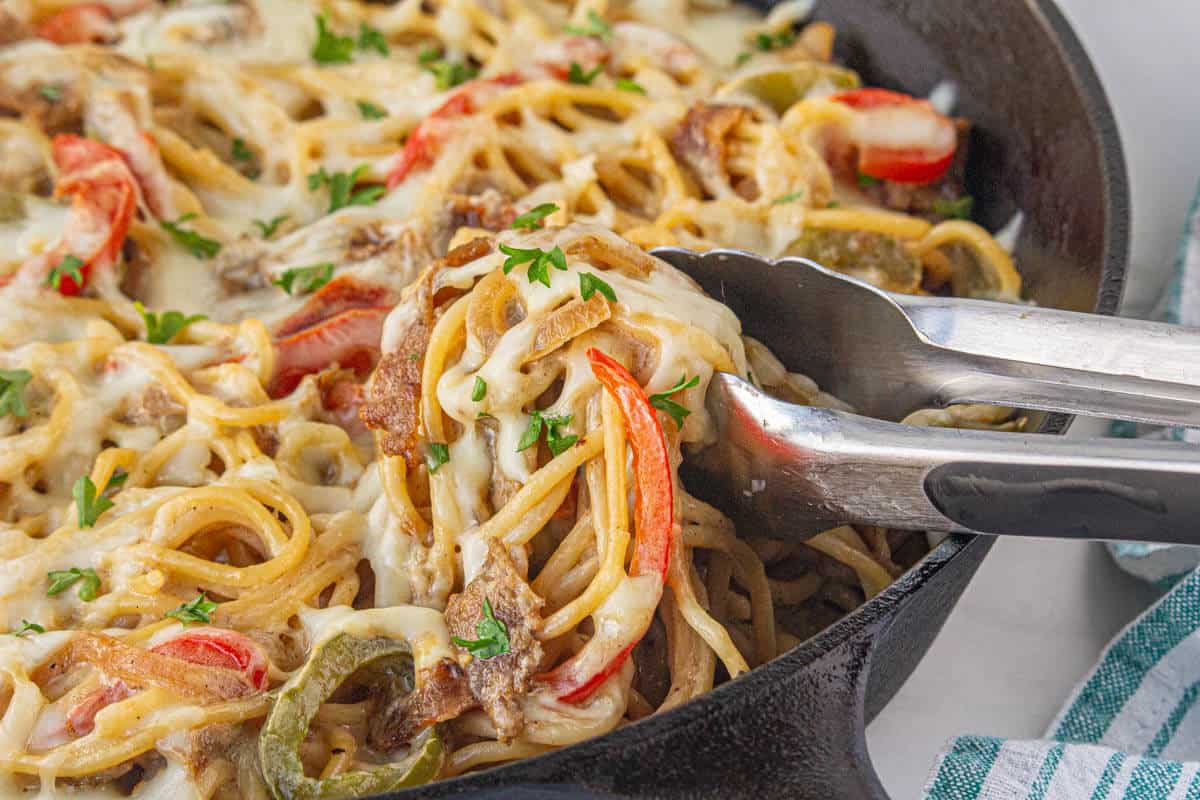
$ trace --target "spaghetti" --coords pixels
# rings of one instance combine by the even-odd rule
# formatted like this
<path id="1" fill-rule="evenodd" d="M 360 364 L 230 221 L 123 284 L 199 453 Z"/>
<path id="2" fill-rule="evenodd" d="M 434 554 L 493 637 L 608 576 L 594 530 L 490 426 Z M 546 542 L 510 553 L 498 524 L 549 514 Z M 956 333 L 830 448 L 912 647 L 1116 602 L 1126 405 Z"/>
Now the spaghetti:
<path id="1" fill-rule="evenodd" d="M 644 2 L 265 0 L 25 0 L 7 6 L 0 62 L 0 239 L 6 244 L 0 268 L 0 631 L 0 757 L 2 792 L 184 798 L 357 796 L 387 791 L 550 751 L 676 706 L 773 658 L 881 591 L 927 550 L 923 536 L 845 525 L 798 544 L 748 536 L 679 482 L 679 463 L 714 437 L 701 399 L 714 372 L 731 371 L 792 402 L 843 407 L 805 376 L 790 372 L 720 303 L 646 250 L 659 245 L 743 247 L 770 257 L 804 255 L 892 290 L 1018 298 L 1021 282 L 1006 251 L 969 217 L 961 180 L 966 125 L 909 96 L 861 87 L 856 73 L 832 63 L 833 30 L 790 1 L 765 18 L 720 3 Z M 1009 409 L 973 406 L 913 411 L 910 424 L 1020 428 Z"/>

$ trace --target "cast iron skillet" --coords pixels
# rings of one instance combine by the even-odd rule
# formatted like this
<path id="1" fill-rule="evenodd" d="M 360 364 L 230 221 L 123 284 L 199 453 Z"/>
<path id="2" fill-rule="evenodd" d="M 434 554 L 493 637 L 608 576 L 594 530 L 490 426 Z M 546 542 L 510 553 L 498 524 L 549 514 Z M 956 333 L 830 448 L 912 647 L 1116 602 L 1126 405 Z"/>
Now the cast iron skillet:
<path id="1" fill-rule="evenodd" d="M 991 0 L 987 4 L 920 0 L 821 0 L 816 15 L 838 26 L 839 57 L 862 74 L 865 82 L 923 95 L 945 77 L 960 86 L 959 113 L 975 121 L 968 180 L 979 222 L 996 230 L 1020 208 L 1026 217 L 1016 256 L 1029 296 L 1042 305 L 1112 314 L 1118 306 L 1127 256 L 1129 216 L 1126 177 L 1119 137 L 1103 90 L 1078 40 L 1050 0 Z M 674 711 L 654 716 L 616 732 L 547 755 L 392 796 L 432 798 L 467 793 L 477 797 L 628 797 L 887 798 L 867 755 L 863 729 L 902 684 L 922 657 L 991 545 L 989 537 L 952 536 L 878 597 L 780 658 Z M 747 332 L 767 342 L 788 334 L 789 320 L 742 316 Z M 1042 432 L 1063 432 L 1070 418 L 1051 414 L 1041 421 Z"/>

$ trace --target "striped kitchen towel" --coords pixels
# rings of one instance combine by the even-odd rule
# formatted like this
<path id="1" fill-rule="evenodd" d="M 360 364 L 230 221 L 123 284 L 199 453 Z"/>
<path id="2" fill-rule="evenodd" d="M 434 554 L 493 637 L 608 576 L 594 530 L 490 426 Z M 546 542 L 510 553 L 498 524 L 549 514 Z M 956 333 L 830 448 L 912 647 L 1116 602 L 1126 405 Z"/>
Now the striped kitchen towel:
<path id="1" fill-rule="evenodd" d="M 1200 800 L 1200 572 L 1190 573 L 1145 613 L 1124 629 L 1103 653 L 1098 664 L 1075 691 L 1042 740 L 1019 741 L 968 735 L 952 740 L 937 759 L 924 792 L 928 800 Z"/>
<path id="2" fill-rule="evenodd" d="M 1118 565 L 1169 592 L 1117 636 L 1040 740 L 1021 741 L 969 735 L 951 740 L 936 761 L 923 796 L 933 800 L 1200 800 L 1200 548 L 1120 542 L 1109 544 Z M 1173 281 L 1167 288 L 1157 318 L 1200 328 L 1200 197 L 1198 193 L 1182 237 Z M 1200 444 L 1200 429 L 1156 429 L 1114 422 L 1112 435 L 1166 438 Z"/>

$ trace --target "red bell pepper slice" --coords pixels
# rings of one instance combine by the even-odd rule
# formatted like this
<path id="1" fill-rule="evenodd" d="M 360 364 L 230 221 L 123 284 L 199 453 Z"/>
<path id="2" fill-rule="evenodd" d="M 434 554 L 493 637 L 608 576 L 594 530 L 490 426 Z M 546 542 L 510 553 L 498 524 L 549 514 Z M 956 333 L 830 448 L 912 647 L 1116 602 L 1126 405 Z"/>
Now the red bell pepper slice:
<path id="1" fill-rule="evenodd" d="M 36 30 L 37 36 L 60 45 L 110 42 L 116 39 L 118 32 L 113 22 L 114 14 L 102 3 L 83 3 L 63 9 L 54 14 L 41 23 Z"/>
<path id="2" fill-rule="evenodd" d="M 404 147 L 387 177 L 387 187 L 389 191 L 401 183 L 414 171 L 431 167 L 445 138 L 445 121 L 471 115 L 477 111 L 479 96 L 490 87 L 514 86 L 522 82 L 522 77 L 516 73 L 507 73 L 494 78 L 473 80 L 463 86 L 419 124 L 408 137 Z"/>
<path id="3" fill-rule="evenodd" d="M 269 663 L 266 653 L 260 645 L 245 635 L 232 630 L 216 628 L 206 628 L 186 632 L 179 636 L 151 648 L 151 652 L 169 656 L 194 664 L 231 669 L 242 673 L 252 687 L 260 691 L 267 689 Z"/>
<path id="4" fill-rule="evenodd" d="M 353 370 L 364 377 L 378 361 L 384 322 L 389 311 L 383 308 L 352 308 L 318 324 L 275 342 L 277 356 L 275 372 L 267 392 L 273 399 L 285 396 L 299 385 L 304 376 L 318 372 L 336 363 L 343 368 Z"/>
<path id="5" fill-rule="evenodd" d="M 658 601 L 667 578 L 671 543 L 675 528 L 673 490 L 667 445 L 657 414 L 640 384 L 620 363 L 598 349 L 590 348 L 587 354 L 593 373 L 621 408 L 633 454 L 635 501 L 635 540 L 630 572 L 632 576 L 652 575 L 658 578 Z M 541 678 L 553 686 L 559 700 L 568 703 L 581 703 L 620 668 L 646 630 L 642 629 L 624 634 L 630 641 L 605 643 L 605 648 L 617 651 L 600 669 L 588 674 L 581 674 L 576 663 L 583 651 Z M 613 635 L 611 631 L 603 630 L 597 636 Z"/>
<path id="6" fill-rule="evenodd" d="M 943 177 L 952 163 L 957 146 L 957 132 L 953 122 L 935 110 L 929 102 L 890 90 L 867 88 L 833 95 L 831 99 L 856 109 L 859 113 L 850 135 L 859 149 L 858 168 L 860 173 L 876 178 L 901 183 L 921 184 L 933 182 Z"/>
<path id="7" fill-rule="evenodd" d="M 150 652 L 201 666 L 229 669 L 240 673 L 249 685 L 259 692 L 267 690 L 269 661 L 264 648 L 248 637 L 233 630 L 214 628 L 204 628 L 185 632 L 179 636 L 151 648 Z M 103 708 L 132 696 L 138 691 L 119 679 L 112 683 L 99 687 L 88 694 L 66 713 L 67 731 L 75 736 L 85 736 L 94 729 L 95 717 Z"/>
<path id="8" fill-rule="evenodd" d="M 323 286 L 304 303 L 300 309 L 278 324 L 273 333 L 276 338 L 284 338 L 315 326 L 345 311 L 356 309 L 392 309 L 397 299 L 388 287 L 368 283 L 349 275 L 340 275 Z"/>
<path id="9" fill-rule="evenodd" d="M 121 152 L 100 142 L 71 134 L 60 134 L 52 141 L 52 156 L 60 174 L 55 189 L 55 196 L 72 195 L 73 201 L 60 244 L 52 250 L 27 261 L 21 270 L 33 274 L 39 282 L 69 254 L 83 261 L 80 271 L 83 281 L 82 286 L 69 276 L 62 276 L 58 289 L 63 295 L 78 296 L 93 270 L 109 269 L 116 264 L 136 208 L 137 194 L 136 180 Z"/>

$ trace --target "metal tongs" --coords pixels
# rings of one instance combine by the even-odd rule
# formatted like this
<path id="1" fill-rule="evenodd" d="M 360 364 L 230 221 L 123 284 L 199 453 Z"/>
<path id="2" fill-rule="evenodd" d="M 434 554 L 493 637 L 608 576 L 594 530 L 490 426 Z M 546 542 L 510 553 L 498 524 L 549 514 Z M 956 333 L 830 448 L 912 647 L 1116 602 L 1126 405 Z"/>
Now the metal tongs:
<path id="1" fill-rule="evenodd" d="M 733 516 L 770 536 L 801 538 L 846 522 L 903 529 L 1084 539 L 1123 539 L 1200 545 L 1200 448 L 1177 442 L 1111 439 L 1068 439 L 1061 436 L 906 426 L 893 422 L 916 408 L 975 402 L 1169 425 L 1200 426 L 1200 329 L 990 301 L 892 294 L 797 257 L 771 262 L 743 251 L 660 248 L 653 253 L 685 272 L 739 315 L 746 333 L 765 342 L 790 369 L 802 371 L 866 416 L 785 403 L 731 374 L 714 375 L 705 402 L 716 426 L 718 442 L 693 460 L 701 472 L 703 495 L 736 500 Z"/>

